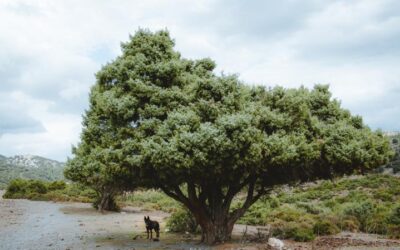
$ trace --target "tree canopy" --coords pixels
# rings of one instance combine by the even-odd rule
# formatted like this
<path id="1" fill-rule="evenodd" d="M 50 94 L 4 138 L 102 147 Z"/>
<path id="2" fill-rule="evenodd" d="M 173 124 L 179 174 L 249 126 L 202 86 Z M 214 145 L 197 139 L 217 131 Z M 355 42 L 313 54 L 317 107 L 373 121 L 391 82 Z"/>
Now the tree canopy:
<path id="1" fill-rule="evenodd" d="M 196 60 L 184 59 L 174 48 L 174 42 L 167 31 L 152 32 L 140 29 L 128 42 L 122 44 L 122 54 L 102 68 L 96 75 L 97 81 L 90 94 L 90 109 L 86 112 L 81 142 L 74 151 L 75 158 L 70 161 L 70 172 L 85 181 L 100 178 L 111 187 L 123 189 L 144 186 L 158 188 L 188 208 L 192 213 L 201 227 L 204 241 L 212 243 L 229 239 L 234 223 L 257 199 L 266 194 L 276 185 L 290 184 L 334 177 L 355 172 L 362 173 L 386 163 L 392 153 L 387 139 L 379 132 L 374 132 L 364 125 L 361 117 L 352 115 L 348 110 L 341 108 L 340 102 L 332 98 L 327 85 L 317 85 L 311 90 L 304 87 L 289 89 L 278 87 L 269 88 L 261 86 L 252 87 L 243 83 L 234 75 L 218 75 L 213 72 L 217 64 L 208 58 Z M 242 206 L 232 211 L 230 205 L 235 195 L 243 190 L 248 196 Z"/>

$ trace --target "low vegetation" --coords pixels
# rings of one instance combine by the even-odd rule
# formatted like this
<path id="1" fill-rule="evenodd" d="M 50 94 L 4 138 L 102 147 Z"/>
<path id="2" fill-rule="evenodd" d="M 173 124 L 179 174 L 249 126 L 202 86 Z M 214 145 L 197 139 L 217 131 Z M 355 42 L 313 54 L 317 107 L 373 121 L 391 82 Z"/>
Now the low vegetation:
<path id="1" fill-rule="evenodd" d="M 389 175 L 372 175 L 346 178 L 335 181 L 323 181 L 316 184 L 308 184 L 304 186 L 291 189 L 287 188 L 279 190 L 271 196 L 263 199 L 254 204 L 244 216 L 240 219 L 239 223 L 254 225 L 271 225 L 273 235 L 282 238 L 290 238 L 300 241 L 312 240 L 315 236 L 335 234 L 341 231 L 357 231 L 387 235 L 395 238 L 399 238 L 400 226 L 400 178 Z M 243 202 L 237 199 L 237 203 Z"/>
<path id="2" fill-rule="evenodd" d="M 354 176 L 332 181 L 323 181 L 316 183 L 311 183 L 295 188 L 284 187 L 274 192 L 271 196 L 263 198 L 254 204 L 238 222 L 242 224 L 253 225 L 271 225 L 272 235 L 281 238 L 289 238 L 298 241 L 312 241 L 316 236 L 336 234 L 341 231 L 362 232 L 381 234 L 394 238 L 400 238 L 400 178 L 390 175 L 374 174 L 365 176 Z M 194 233 L 199 232 L 199 227 L 190 213 L 177 202 L 160 191 L 150 189 L 126 193 L 116 198 L 119 206 L 136 206 L 148 210 L 160 210 L 171 213 L 165 228 L 173 232 L 187 232 Z M 97 196 L 95 192 L 77 184 L 67 184 L 62 181 L 47 182 L 35 180 L 16 179 L 11 182 L 7 188 L 4 198 L 26 198 L 36 200 L 74 201 L 93 202 Z M 244 201 L 244 196 L 238 195 L 235 199 L 233 209 Z"/>
<path id="3" fill-rule="evenodd" d="M 70 201 L 89 202 L 93 202 L 98 195 L 92 190 L 84 187 L 78 184 L 68 184 L 63 181 L 56 181 L 50 182 L 38 180 L 18 179 L 13 179 L 9 184 L 3 197 L 3 198 L 18 199 L 24 199 L 36 200 L 49 201 L 47 200 L 56 201 Z"/>
<path id="4" fill-rule="evenodd" d="M 140 207 L 145 210 L 158 210 L 170 213 L 177 212 L 180 208 L 180 204 L 163 193 L 159 191 L 152 189 L 147 190 L 138 190 L 133 192 L 129 192 L 117 197 L 117 203 L 122 206 L 127 206 L 127 205 L 131 206 Z"/>

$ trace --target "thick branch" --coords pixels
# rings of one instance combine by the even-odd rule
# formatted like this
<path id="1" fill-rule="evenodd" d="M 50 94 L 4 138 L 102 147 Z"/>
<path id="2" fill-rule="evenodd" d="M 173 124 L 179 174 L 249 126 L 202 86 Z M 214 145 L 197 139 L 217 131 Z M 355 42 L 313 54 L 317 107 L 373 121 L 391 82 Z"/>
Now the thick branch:
<path id="1" fill-rule="evenodd" d="M 229 210 L 229 206 L 232 201 L 232 200 L 237 193 L 244 187 L 249 184 L 249 183 L 254 177 L 251 175 L 250 175 L 241 183 L 235 185 L 235 183 L 233 183 L 230 185 L 224 200 L 223 207 L 228 208 Z"/>
<path id="2" fill-rule="evenodd" d="M 265 195 L 268 191 L 272 190 L 272 188 L 270 189 L 264 188 L 266 187 L 262 187 L 256 192 L 258 193 L 254 195 L 254 190 L 256 182 L 256 178 L 250 182 L 246 199 L 243 205 L 239 208 L 233 211 L 230 215 L 230 222 L 233 223 L 243 215 L 251 205 L 253 205 L 261 196 Z"/>

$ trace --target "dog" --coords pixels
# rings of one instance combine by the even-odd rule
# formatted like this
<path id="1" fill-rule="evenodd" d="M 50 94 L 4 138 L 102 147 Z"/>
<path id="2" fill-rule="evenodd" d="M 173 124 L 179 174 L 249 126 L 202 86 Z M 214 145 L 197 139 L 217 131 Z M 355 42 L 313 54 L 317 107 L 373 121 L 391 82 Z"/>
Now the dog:
<path id="1" fill-rule="evenodd" d="M 143 218 L 146 225 L 147 239 L 149 239 L 149 231 L 150 233 L 150 239 L 152 239 L 152 229 L 153 231 L 153 228 L 156 233 L 157 239 L 159 238 L 159 234 L 160 228 L 159 223 L 156 221 L 154 221 L 150 220 L 149 216 Z"/>

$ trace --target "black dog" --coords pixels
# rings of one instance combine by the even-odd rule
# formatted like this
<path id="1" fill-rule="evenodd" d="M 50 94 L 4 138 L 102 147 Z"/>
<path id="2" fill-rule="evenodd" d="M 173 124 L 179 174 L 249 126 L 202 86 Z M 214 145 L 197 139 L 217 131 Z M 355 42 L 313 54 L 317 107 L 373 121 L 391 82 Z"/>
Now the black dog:
<path id="1" fill-rule="evenodd" d="M 150 233 L 150 239 L 152 239 L 152 232 L 153 228 L 156 233 L 157 238 L 159 238 L 159 229 L 160 231 L 159 223 L 156 221 L 154 221 L 150 220 L 149 216 L 145 216 L 144 219 L 146 225 L 147 239 L 149 239 L 149 231 Z"/>

